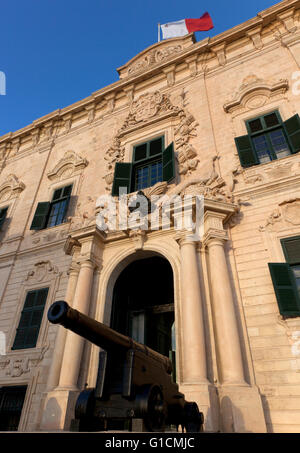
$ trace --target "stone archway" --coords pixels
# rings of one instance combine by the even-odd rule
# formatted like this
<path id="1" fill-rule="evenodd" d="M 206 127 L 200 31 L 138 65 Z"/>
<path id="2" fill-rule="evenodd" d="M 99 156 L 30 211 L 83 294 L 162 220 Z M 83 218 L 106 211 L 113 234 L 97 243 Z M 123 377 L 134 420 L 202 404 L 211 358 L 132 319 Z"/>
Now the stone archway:
<path id="1" fill-rule="evenodd" d="M 161 353 L 168 356 L 175 350 L 174 309 L 174 293 L 173 274 L 172 269 L 169 263 L 165 258 L 158 256 L 139 258 L 125 267 L 117 279 L 114 286 L 110 324 L 112 328 Z"/>

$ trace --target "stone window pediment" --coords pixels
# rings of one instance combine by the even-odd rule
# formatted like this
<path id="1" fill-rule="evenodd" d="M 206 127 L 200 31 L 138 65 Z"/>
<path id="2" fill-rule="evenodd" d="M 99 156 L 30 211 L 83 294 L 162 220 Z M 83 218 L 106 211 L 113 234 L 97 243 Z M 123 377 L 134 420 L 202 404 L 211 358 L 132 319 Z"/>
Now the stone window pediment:
<path id="1" fill-rule="evenodd" d="M 255 75 L 250 75 L 244 79 L 238 90 L 236 91 L 231 100 L 225 103 L 223 107 L 226 113 L 237 114 L 249 110 L 259 108 L 265 105 L 270 99 L 278 96 L 282 97 L 289 87 L 288 80 L 282 79 L 277 82 L 269 82 L 259 78 Z"/>
<path id="2" fill-rule="evenodd" d="M 47 175 L 50 180 L 61 180 L 69 177 L 83 170 L 88 164 L 87 159 L 83 158 L 77 154 L 73 151 L 66 151 L 64 156 Z"/>

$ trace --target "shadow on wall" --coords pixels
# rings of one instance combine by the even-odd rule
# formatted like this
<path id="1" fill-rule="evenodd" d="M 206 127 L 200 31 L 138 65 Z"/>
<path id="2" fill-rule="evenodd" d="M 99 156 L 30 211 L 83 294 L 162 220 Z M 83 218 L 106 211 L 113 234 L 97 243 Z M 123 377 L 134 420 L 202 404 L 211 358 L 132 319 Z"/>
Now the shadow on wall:
<path id="1" fill-rule="evenodd" d="M 241 411 L 233 404 L 231 400 L 228 396 L 224 396 L 222 399 L 220 404 L 221 432 L 226 433 L 250 433 L 253 431 L 246 430 L 245 425 L 244 418 Z"/>
<path id="2" fill-rule="evenodd" d="M 48 430 L 57 430 L 57 425 L 58 425 L 57 421 L 61 419 L 62 413 L 61 409 L 58 403 L 57 402 L 56 398 L 52 397 L 48 401 L 44 410 L 44 420 Z"/>

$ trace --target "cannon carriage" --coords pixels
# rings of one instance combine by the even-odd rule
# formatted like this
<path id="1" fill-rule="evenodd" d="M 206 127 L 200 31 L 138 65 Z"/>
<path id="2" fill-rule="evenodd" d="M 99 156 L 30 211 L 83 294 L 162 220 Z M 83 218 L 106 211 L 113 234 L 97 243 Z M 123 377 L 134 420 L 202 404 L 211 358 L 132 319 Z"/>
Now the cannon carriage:
<path id="1" fill-rule="evenodd" d="M 73 428 L 79 431 L 100 431 L 110 429 L 121 429 L 138 430 L 137 426 L 151 432 L 163 431 L 166 426 L 175 425 L 178 429 L 179 425 L 187 432 L 200 432 L 203 428 L 203 416 L 195 402 L 187 402 L 172 378 L 172 364 L 169 358 L 91 318 L 72 308 L 64 301 L 57 301 L 49 308 L 48 319 L 51 323 L 59 324 L 90 341 L 101 348 L 99 355 L 99 363 L 96 387 L 84 390 L 79 394 L 75 408 L 75 417 L 72 424 Z"/>

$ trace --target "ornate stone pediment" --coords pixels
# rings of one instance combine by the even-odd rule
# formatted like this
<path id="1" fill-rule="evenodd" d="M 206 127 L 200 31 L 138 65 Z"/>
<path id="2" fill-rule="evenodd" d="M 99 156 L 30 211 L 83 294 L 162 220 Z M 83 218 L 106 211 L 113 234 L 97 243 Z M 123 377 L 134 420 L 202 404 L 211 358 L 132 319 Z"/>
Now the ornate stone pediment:
<path id="1" fill-rule="evenodd" d="M 159 65 L 164 62 L 169 60 L 190 46 L 194 44 L 195 39 L 192 33 L 184 37 L 175 38 L 159 42 L 149 47 L 133 58 L 123 66 L 117 69 L 118 72 L 121 79 L 137 75 Z"/>
<path id="2" fill-rule="evenodd" d="M 252 74 L 245 78 L 237 91 L 236 91 L 231 100 L 224 104 L 224 109 L 226 113 L 233 113 L 242 110 L 252 110 L 261 107 L 267 103 L 271 97 L 282 96 L 289 88 L 288 80 L 282 79 L 277 82 L 272 82 L 263 80 Z"/>
<path id="3" fill-rule="evenodd" d="M 158 91 L 143 94 L 131 103 L 129 114 L 115 136 L 112 144 L 105 154 L 104 158 L 107 162 L 106 167 L 107 172 L 104 178 L 107 185 L 106 190 L 110 191 L 111 185 L 113 181 L 113 175 L 114 167 L 116 162 L 122 162 L 124 158 L 125 150 L 121 143 L 122 137 L 128 133 L 133 131 L 141 127 L 171 116 L 179 118 L 179 122 L 174 131 L 175 142 L 179 167 L 179 173 L 183 175 L 188 175 L 195 170 L 199 162 L 197 150 L 191 145 L 190 140 L 197 135 L 196 128 L 198 124 L 192 114 L 183 108 L 173 105 L 168 95 Z"/>
<path id="4" fill-rule="evenodd" d="M 77 154 L 73 151 L 66 151 L 64 156 L 56 165 L 47 175 L 50 180 L 59 180 L 65 177 L 71 176 L 75 173 L 84 169 L 88 165 L 88 161 Z"/>
<path id="5" fill-rule="evenodd" d="M 19 181 L 17 177 L 13 174 L 10 174 L 6 179 L 2 185 L 1 183 L 0 190 L 0 201 L 5 201 L 18 197 L 21 192 L 25 189 L 25 184 Z"/>

